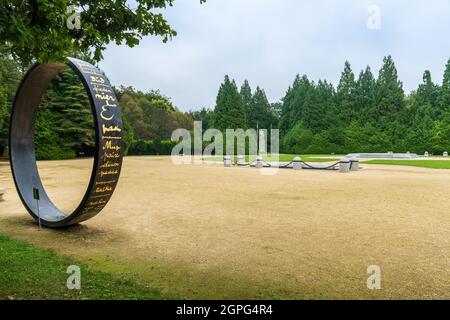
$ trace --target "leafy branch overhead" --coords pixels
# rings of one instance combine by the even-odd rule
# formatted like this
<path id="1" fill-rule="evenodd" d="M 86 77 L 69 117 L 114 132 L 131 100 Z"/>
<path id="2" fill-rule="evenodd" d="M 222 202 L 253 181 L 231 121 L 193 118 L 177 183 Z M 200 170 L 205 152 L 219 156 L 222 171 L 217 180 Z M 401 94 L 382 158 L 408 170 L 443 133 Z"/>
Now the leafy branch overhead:
<path id="1" fill-rule="evenodd" d="M 132 7 L 127 0 L 99 0 L 95 1 L 83 0 L 64 0 L 60 1 L 40 0 L 23 1 L 19 0 L 1 0 L 3 8 L 0 12 L 0 42 L 7 47 L 8 52 L 21 61 L 22 65 L 26 66 L 32 62 L 60 61 L 66 57 L 78 53 L 91 53 L 94 59 L 98 61 L 102 59 L 102 53 L 109 43 L 125 44 L 131 47 L 138 45 L 144 36 L 161 36 L 164 42 L 177 35 L 161 12 L 161 10 L 173 5 L 174 0 L 135 0 Z M 67 28 L 67 22 L 74 14 L 70 6 L 76 7 L 79 13 L 81 28 Z M 206 0 L 199 0 L 201 4 Z"/>

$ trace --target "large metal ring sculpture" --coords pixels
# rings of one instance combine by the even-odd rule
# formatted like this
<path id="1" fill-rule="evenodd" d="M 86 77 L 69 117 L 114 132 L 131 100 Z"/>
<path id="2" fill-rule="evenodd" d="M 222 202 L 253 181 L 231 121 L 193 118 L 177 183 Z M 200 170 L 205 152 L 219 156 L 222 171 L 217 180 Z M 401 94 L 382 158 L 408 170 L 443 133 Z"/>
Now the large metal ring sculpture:
<path id="1" fill-rule="evenodd" d="M 69 57 L 67 64 L 59 63 L 35 64 L 26 74 L 17 92 L 11 114 L 9 138 L 11 167 L 16 187 L 23 204 L 31 215 L 45 226 L 57 228 L 76 224 L 91 218 L 96 215 L 106 206 L 116 187 L 121 170 L 124 146 L 123 137 L 123 126 L 118 102 L 109 81 L 101 71 L 89 63 Z M 96 148 L 93 168 L 89 184 L 85 194 L 79 206 L 70 214 L 64 213 L 55 206 L 46 193 L 41 181 L 36 163 L 34 134 L 38 107 L 42 97 L 51 80 L 60 72 L 68 66 L 78 75 L 88 94 L 94 118 L 96 137 Z M 39 201 L 34 200 L 39 193 Z"/>

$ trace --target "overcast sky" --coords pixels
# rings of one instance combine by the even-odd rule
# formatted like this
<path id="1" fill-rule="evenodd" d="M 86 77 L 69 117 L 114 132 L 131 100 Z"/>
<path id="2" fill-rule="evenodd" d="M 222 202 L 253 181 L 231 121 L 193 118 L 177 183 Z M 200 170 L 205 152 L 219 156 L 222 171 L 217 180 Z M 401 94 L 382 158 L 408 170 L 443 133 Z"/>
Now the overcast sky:
<path id="1" fill-rule="evenodd" d="M 164 45 L 160 38 L 145 38 L 138 47 L 109 46 L 100 65 L 114 85 L 132 86 L 140 90 L 158 89 L 184 111 L 214 106 L 217 92 L 225 74 L 235 79 L 239 85 L 247 78 L 254 89 L 258 85 L 264 88 L 270 101 L 279 101 L 292 83 L 296 74 L 305 74 L 314 80 L 327 79 L 337 85 L 345 60 L 349 60 L 356 74 L 368 64 L 377 75 L 384 56 L 389 54 L 393 56 L 406 91 L 414 90 L 421 81 L 424 70 L 429 69 L 435 82 L 441 83 L 445 65 L 450 56 L 450 0 L 371 0 L 304 0 L 209 0 L 201 6 L 198 0 L 175 0 L 173 7 L 164 11 L 165 16 L 179 34 L 170 42 Z M 377 5 L 381 13 L 381 29 L 370 29 L 367 25 L 368 20 L 377 16 L 375 12 L 367 9 L 372 5 Z"/>

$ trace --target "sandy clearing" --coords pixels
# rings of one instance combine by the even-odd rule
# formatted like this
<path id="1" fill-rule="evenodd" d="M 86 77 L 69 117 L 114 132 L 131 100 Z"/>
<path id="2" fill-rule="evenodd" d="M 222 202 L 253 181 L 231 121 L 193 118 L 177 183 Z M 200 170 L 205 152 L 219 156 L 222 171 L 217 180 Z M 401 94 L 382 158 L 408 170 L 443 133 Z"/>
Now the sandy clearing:
<path id="1" fill-rule="evenodd" d="M 0 186 L 8 188 L 5 202 L 0 203 L 0 232 L 84 261 L 102 270 L 130 273 L 154 286 L 191 298 L 450 298 L 450 171 L 397 166 L 365 165 L 362 172 L 347 174 L 335 172 L 282 170 L 275 176 L 263 176 L 257 169 L 225 168 L 219 165 L 173 165 L 167 157 L 127 157 L 124 163 L 123 175 L 112 201 L 99 216 L 81 225 L 65 230 L 45 230 L 40 233 L 16 196 L 8 165 L 0 162 Z M 73 208 L 81 197 L 88 178 L 91 162 L 87 160 L 43 162 L 38 165 L 50 195 L 65 209 Z M 366 288 L 367 268 L 370 264 L 382 267 L 382 291 L 371 291 Z"/>

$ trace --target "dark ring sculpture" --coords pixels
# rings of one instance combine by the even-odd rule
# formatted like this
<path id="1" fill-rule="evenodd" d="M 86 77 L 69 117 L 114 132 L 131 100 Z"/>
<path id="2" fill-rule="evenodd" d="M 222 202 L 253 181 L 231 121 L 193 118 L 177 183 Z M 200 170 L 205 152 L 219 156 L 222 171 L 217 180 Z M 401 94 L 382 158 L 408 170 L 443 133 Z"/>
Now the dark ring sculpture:
<path id="1" fill-rule="evenodd" d="M 41 221 L 42 225 L 53 228 L 66 227 L 87 220 L 98 214 L 106 205 L 110 199 L 116 187 L 120 175 L 124 148 L 123 135 L 123 126 L 118 102 L 109 81 L 101 71 L 89 63 L 69 57 L 67 64 L 59 63 L 36 64 L 32 66 L 23 79 L 17 92 L 11 114 L 9 138 L 10 162 L 16 188 L 24 205 L 33 218 Z M 34 134 L 37 110 L 43 95 L 51 80 L 60 72 L 68 66 L 78 75 L 88 94 L 94 118 L 96 137 L 96 148 L 93 168 L 89 184 L 85 194 L 79 206 L 71 213 L 67 214 L 58 209 L 52 202 L 45 191 L 41 181 L 36 163 Z M 39 190 L 40 201 L 35 200 L 35 189 Z"/>

